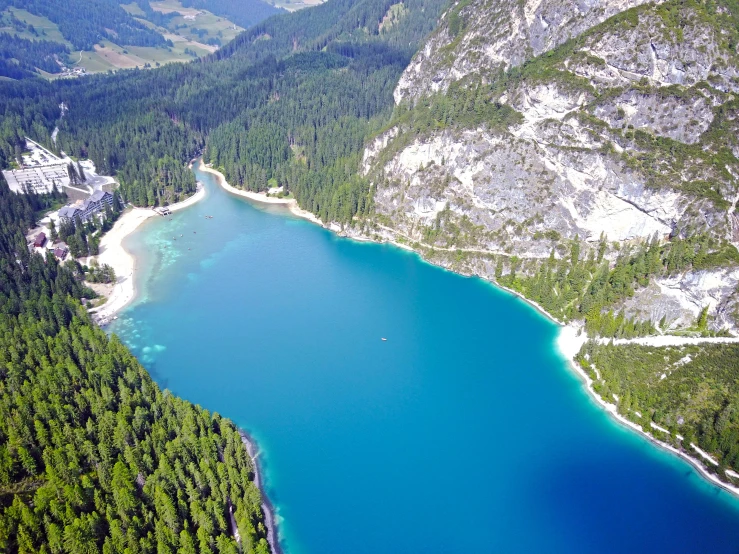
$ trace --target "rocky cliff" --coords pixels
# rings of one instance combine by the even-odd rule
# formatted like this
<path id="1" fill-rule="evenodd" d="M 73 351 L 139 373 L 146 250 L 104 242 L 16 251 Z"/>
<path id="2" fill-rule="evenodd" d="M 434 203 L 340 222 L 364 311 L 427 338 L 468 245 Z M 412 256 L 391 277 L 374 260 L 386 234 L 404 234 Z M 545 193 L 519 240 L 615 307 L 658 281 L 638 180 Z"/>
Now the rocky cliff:
<path id="1" fill-rule="evenodd" d="M 445 13 L 437 29 L 406 70 L 395 91 L 397 107 L 393 124 L 367 147 L 361 169 L 374 186 L 375 217 L 357 233 L 409 242 L 444 265 L 497 280 L 507 274 L 536 275 L 545 261 L 567 258 L 573 241 L 582 241 L 583 257 L 595 251 L 612 265 L 644 244 L 689 243 L 691 263 L 676 262 L 612 301 L 610 307 L 640 321 L 661 322 L 660 332 L 693 326 L 702 309 L 709 307 L 710 328 L 736 331 L 739 300 L 739 221 L 736 211 L 739 194 L 739 99 L 738 13 L 733 1 L 648 3 L 638 0 L 473 0 L 458 2 Z"/>
<path id="2" fill-rule="evenodd" d="M 635 6 L 645 4 L 645 0 L 536 0 L 523 2 L 488 0 L 488 1 L 458 1 L 444 16 L 436 31 L 408 68 L 395 91 L 396 102 L 406 98 L 416 98 L 428 93 L 446 90 L 451 83 L 472 75 L 482 75 L 487 79 L 494 78 L 497 72 L 519 65 L 531 58 L 542 54 L 617 14 Z"/>

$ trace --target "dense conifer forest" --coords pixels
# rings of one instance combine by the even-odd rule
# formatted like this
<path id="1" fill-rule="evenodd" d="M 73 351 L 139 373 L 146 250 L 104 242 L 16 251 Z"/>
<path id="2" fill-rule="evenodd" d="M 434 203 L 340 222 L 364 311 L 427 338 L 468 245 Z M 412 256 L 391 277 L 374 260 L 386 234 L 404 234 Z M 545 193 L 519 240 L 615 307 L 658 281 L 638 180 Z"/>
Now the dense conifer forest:
<path id="1" fill-rule="evenodd" d="M 0 76 L 18 79 L 29 77 L 33 77 L 37 68 L 52 74 L 60 72 L 60 67 L 55 58 L 65 60 L 69 54 L 68 48 L 60 43 L 44 40 L 30 40 L 12 36 L 7 33 L 0 33 Z"/>
<path id="2" fill-rule="evenodd" d="M 24 234 L 51 199 L 32 195 L 16 195 L 0 180 L 0 416 L 0 552 L 65 552 L 74 553 L 175 552 L 233 554 L 240 552 L 269 552 L 259 492 L 253 481 L 254 468 L 234 424 L 159 389 L 141 365 L 121 343 L 93 325 L 78 299 L 94 294 L 81 285 L 70 268 L 60 266 L 53 258 L 28 253 Z"/>

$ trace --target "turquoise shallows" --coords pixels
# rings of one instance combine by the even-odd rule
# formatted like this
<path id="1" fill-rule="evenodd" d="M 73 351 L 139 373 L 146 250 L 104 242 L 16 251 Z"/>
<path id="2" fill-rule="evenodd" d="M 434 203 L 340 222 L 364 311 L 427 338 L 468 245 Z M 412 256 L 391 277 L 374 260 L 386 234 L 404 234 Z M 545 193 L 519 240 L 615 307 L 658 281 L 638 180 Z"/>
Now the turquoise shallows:
<path id="1" fill-rule="evenodd" d="M 557 327 L 523 302 L 477 278 L 465 278 L 427 264 L 416 255 L 394 247 L 346 240 L 277 208 L 258 208 L 219 189 L 212 176 L 196 170 L 197 178 L 207 186 L 208 197 L 169 219 L 155 218 L 129 239 L 128 246 L 139 259 L 139 301 L 123 313 L 112 329 L 128 343 L 162 387 L 234 420 L 258 440 L 269 496 L 278 510 L 282 546 L 289 553 L 536 553 L 739 552 L 739 501 L 705 481 L 687 464 L 613 422 L 593 401 L 554 348 Z"/>

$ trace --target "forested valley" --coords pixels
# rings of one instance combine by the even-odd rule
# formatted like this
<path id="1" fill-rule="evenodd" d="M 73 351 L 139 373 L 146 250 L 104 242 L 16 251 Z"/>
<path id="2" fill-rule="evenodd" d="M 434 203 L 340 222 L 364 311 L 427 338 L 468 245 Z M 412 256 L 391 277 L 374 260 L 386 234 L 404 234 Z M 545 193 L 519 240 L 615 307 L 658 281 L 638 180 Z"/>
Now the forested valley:
<path id="1" fill-rule="evenodd" d="M 225 553 L 269 551 L 260 494 L 253 481 L 255 468 L 231 422 L 160 390 L 124 345 L 93 325 L 79 299 L 95 294 L 82 286 L 77 265 L 29 254 L 24 235 L 51 200 L 39 195 L 12 195 L 4 182 L 0 184 L 0 373 L 0 550 L 24 552 L 178 552 Z M 38 79 L 0 82 L 0 162 L 5 168 L 19 159 L 27 135 L 51 149 L 94 160 L 99 172 L 118 175 L 122 200 L 141 206 L 164 205 L 180 200 L 196 190 L 187 162 L 202 153 L 238 186 L 260 191 L 277 182 L 303 206 L 325 217 L 345 221 L 369 209 L 369 190 L 357 173 L 363 143 L 392 114 L 392 88 L 420 40 L 432 29 L 442 4 L 412 2 L 393 25 L 380 26 L 392 3 L 373 0 L 356 3 L 344 0 L 304 12 L 275 18 L 250 30 L 213 56 L 197 63 L 49 83 Z M 57 230 L 79 254 L 95 253 L 82 225 Z M 58 125 L 57 140 L 50 138 Z"/>
<path id="2" fill-rule="evenodd" d="M 262 191 L 271 185 L 281 186 L 303 206 L 321 217 L 345 222 L 371 208 L 368 184 L 356 175 L 365 139 L 388 120 L 393 110 L 392 89 L 421 40 L 433 29 L 444 2 L 406 1 L 396 18 L 383 22 L 394 3 L 390 0 L 339 0 L 305 11 L 274 17 L 248 30 L 208 58 L 189 64 L 175 64 L 151 71 L 131 71 L 110 75 L 48 83 L 38 79 L 0 83 L 0 112 L 4 114 L 0 135 L 1 164 L 6 167 L 17 154 L 17 146 L 24 133 L 52 149 L 61 149 L 71 155 L 92 158 L 100 172 L 119 176 L 123 200 L 143 207 L 173 203 L 194 192 L 196 184 L 184 165 L 201 152 L 237 186 Z M 55 144 L 50 138 L 55 125 L 61 129 Z M 61 104 L 69 110 L 61 117 Z"/>

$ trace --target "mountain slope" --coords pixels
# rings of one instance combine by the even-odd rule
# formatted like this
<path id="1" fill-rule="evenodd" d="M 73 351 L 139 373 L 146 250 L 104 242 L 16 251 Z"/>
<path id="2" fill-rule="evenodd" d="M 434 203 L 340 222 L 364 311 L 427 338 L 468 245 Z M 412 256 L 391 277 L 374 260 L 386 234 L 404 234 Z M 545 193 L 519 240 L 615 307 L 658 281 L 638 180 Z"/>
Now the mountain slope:
<path id="1" fill-rule="evenodd" d="M 456 2 L 444 16 L 441 23 L 423 49 L 419 51 L 401 79 L 396 91 L 396 100 L 446 90 L 450 83 L 472 74 L 482 75 L 484 80 L 489 80 L 498 72 L 520 65 L 526 60 L 541 54 L 580 34 L 599 23 L 629 8 L 646 3 L 646 0 L 598 0 L 586 2 L 554 1 L 539 0 L 524 2 L 501 2 L 497 1 L 477 2 L 466 1 Z"/>
<path id="2" fill-rule="evenodd" d="M 596 250 L 604 237 L 608 239 L 606 257 L 614 260 L 640 240 L 659 239 L 666 256 L 673 239 L 688 240 L 693 257 L 700 249 L 702 262 L 656 272 L 649 286 L 640 287 L 634 298 L 620 300 L 614 307 L 624 307 L 628 316 L 657 323 L 664 317 L 668 328 L 690 327 L 702 308 L 709 305 L 714 328 L 736 329 L 737 292 L 739 255 L 730 243 L 738 239 L 736 209 L 739 169 L 735 132 L 738 90 L 735 15 L 729 4 L 712 8 L 699 3 L 669 2 L 630 8 L 536 58 L 504 60 L 501 64 L 514 67 L 503 73 L 498 61 L 470 55 L 469 45 L 485 33 L 497 37 L 481 18 L 470 18 L 469 28 L 462 24 L 461 41 L 435 46 L 449 24 L 443 24 L 405 72 L 394 94 L 400 101 L 395 124 L 365 152 L 364 170 L 376 185 L 375 205 L 379 220 L 414 240 L 445 247 L 462 247 L 503 254 L 504 274 L 511 271 L 510 256 L 524 259 L 522 273 L 534 275 L 553 250 L 557 259 L 567 254 L 569 242 L 579 236 L 585 249 Z M 530 27 L 517 40 L 530 40 L 532 54 L 562 40 L 580 27 L 568 20 L 559 31 L 548 28 L 548 40 L 535 41 Z M 532 13 L 574 12 L 563 3 L 527 2 L 524 7 Z M 468 270 L 494 276 L 497 262 L 475 260 Z M 452 66 L 430 64 L 445 49 Z M 554 311 L 566 317 L 578 316 L 568 307 Z M 476 13 L 476 2 L 461 12 Z M 446 94 L 433 93 L 433 88 L 446 88 Z M 486 23 L 496 29 L 495 19 Z"/>

